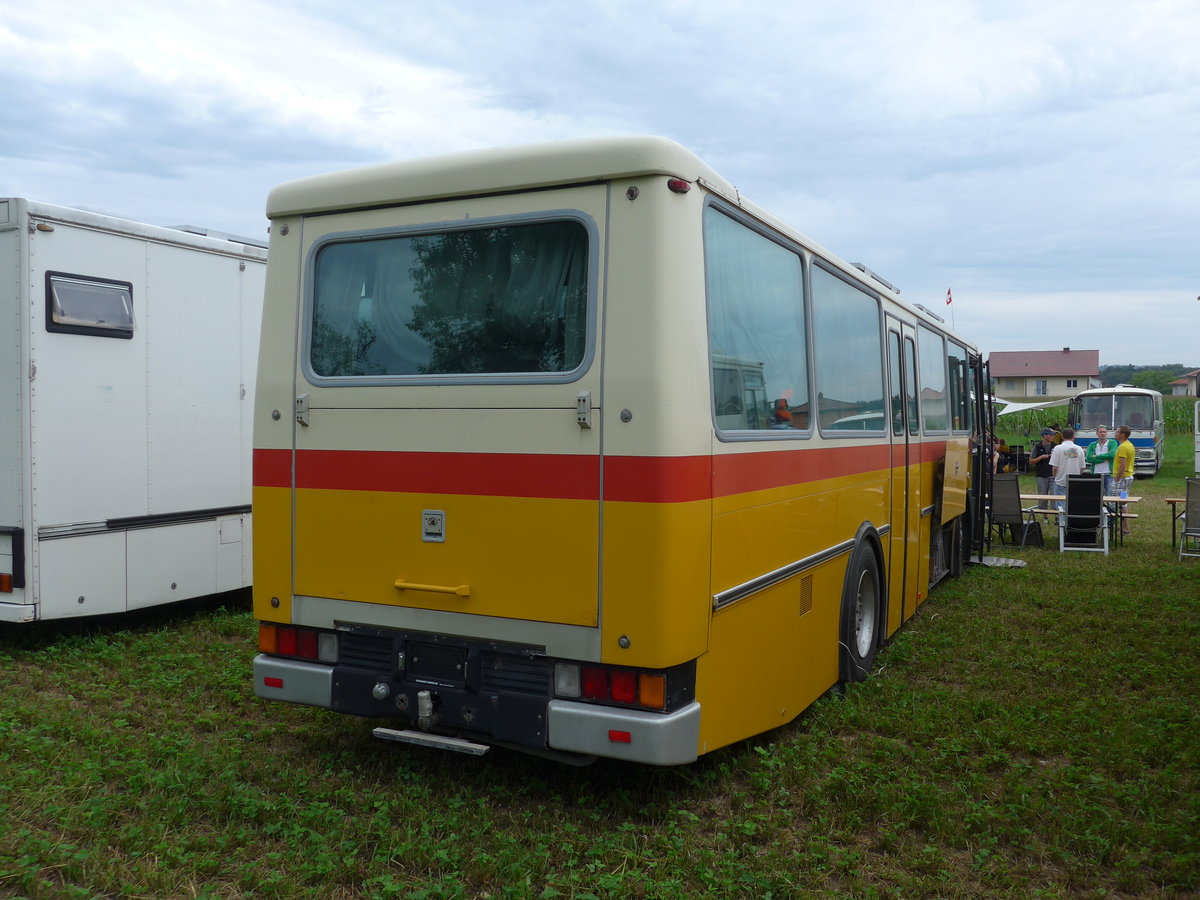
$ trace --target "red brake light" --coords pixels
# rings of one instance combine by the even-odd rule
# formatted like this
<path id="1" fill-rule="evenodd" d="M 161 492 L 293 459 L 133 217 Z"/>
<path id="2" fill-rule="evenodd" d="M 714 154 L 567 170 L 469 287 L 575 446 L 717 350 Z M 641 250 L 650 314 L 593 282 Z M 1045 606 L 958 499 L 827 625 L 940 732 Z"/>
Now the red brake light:
<path id="1" fill-rule="evenodd" d="M 637 677 L 635 672 L 631 670 L 614 670 L 611 674 L 611 687 L 612 701 L 631 704 L 637 703 Z"/>
<path id="2" fill-rule="evenodd" d="M 294 628 L 280 628 L 278 631 L 278 639 L 277 646 L 279 654 L 293 656 L 297 655 L 297 630 Z"/>
<path id="3" fill-rule="evenodd" d="M 592 666 L 584 666 L 582 670 L 582 679 L 581 694 L 583 698 L 594 700 L 607 700 L 609 695 L 608 688 L 608 674 L 605 669 Z"/>
<path id="4" fill-rule="evenodd" d="M 317 632 L 304 630 L 298 633 L 297 651 L 297 655 L 303 658 L 310 659 L 317 659 L 318 653 L 318 637 Z"/>

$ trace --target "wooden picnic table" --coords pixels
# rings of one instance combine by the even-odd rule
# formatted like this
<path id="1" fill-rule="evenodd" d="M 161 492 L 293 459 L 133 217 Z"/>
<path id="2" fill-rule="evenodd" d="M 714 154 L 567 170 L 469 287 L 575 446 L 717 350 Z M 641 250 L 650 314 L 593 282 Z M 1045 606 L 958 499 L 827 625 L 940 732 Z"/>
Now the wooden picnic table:
<path id="1" fill-rule="evenodd" d="M 1177 532 L 1177 524 L 1180 514 L 1176 511 L 1177 504 L 1181 504 L 1186 503 L 1186 498 L 1176 497 L 1163 498 L 1165 502 L 1171 505 L 1172 539 L 1172 551 L 1176 550 Z"/>

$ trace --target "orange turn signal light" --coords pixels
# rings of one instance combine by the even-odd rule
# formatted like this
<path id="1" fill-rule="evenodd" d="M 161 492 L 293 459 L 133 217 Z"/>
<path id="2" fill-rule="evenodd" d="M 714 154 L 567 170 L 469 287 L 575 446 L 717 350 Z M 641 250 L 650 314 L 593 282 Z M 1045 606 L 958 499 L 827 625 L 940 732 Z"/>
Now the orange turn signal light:
<path id="1" fill-rule="evenodd" d="M 278 644 L 278 628 L 274 625 L 260 623 L 259 627 L 258 648 L 260 652 L 273 654 L 277 652 Z"/>

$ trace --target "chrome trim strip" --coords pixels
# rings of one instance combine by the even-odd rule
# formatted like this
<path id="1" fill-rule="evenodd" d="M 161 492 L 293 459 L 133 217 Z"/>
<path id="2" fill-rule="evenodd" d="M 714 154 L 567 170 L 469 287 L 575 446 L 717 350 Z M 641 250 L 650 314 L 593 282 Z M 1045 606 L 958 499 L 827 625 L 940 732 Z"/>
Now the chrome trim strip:
<path id="1" fill-rule="evenodd" d="M 920 515 L 922 518 L 931 516 L 937 505 L 931 505 L 922 509 Z"/>
<path id="2" fill-rule="evenodd" d="M 713 609 L 717 610 L 757 592 L 765 589 L 853 550 L 856 541 L 850 539 L 820 552 L 721 592 L 713 595 Z"/>

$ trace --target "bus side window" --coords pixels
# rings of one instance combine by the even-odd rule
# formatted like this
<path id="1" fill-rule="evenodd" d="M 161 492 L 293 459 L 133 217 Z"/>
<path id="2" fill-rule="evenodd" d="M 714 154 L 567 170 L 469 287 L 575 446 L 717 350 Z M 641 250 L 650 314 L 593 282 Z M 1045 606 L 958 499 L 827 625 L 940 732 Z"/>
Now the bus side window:
<path id="1" fill-rule="evenodd" d="M 712 388 L 717 429 L 724 431 L 793 430 L 807 425 L 808 386 L 804 313 L 803 265 L 798 254 L 711 206 L 705 212 L 705 244 Z"/>

